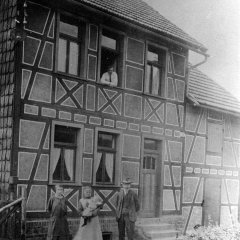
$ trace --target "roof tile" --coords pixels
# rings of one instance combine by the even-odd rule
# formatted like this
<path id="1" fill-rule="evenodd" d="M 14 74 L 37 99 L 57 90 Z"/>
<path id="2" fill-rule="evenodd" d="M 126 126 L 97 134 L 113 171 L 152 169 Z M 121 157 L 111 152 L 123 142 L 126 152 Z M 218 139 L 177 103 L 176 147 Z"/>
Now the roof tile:
<path id="1" fill-rule="evenodd" d="M 111 14 L 131 21 L 135 23 L 151 29 L 162 33 L 169 37 L 172 37 L 176 39 L 181 40 L 193 46 L 202 50 L 203 51 L 207 50 L 205 46 L 200 43 L 164 17 L 157 11 L 150 6 L 142 0 L 77 0 L 83 3 L 100 9 Z"/>
<path id="2" fill-rule="evenodd" d="M 228 111 L 240 113 L 240 103 L 237 98 L 236 98 L 213 80 L 199 70 L 197 69 L 191 69 L 189 74 L 189 78 L 188 93 L 192 94 L 200 104 L 206 105 L 212 107 L 216 107 L 216 108 Z"/>

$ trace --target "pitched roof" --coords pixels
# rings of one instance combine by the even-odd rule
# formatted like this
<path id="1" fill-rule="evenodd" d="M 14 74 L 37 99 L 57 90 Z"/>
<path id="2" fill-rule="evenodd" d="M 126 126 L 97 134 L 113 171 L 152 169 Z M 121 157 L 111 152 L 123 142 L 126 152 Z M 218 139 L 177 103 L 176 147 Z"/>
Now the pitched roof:
<path id="1" fill-rule="evenodd" d="M 160 32 L 167 37 L 182 41 L 193 47 L 205 52 L 207 50 L 205 46 L 200 43 L 164 17 L 157 11 L 150 6 L 142 0 L 76 0 L 90 6 L 97 8 L 110 14 L 132 22 L 155 31 Z"/>
<path id="2" fill-rule="evenodd" d="M 189 73 L 188 94 L 191 93 L 190 94 L 194 96 L 194 97 L 200 105 L 203 105 L 208 106 L 227 111 L 238 113 L 240 113 L 240 101 L 222 87 L 213 80 L 199 70 L 197 69 L 191 69 Z"/>

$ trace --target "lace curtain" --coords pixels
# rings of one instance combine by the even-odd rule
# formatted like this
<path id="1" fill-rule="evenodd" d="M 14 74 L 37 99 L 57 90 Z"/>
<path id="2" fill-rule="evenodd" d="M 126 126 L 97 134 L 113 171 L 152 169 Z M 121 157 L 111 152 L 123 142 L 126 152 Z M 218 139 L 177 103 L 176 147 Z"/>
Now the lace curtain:
<path id="1" fill-rule="evenodd" d="M 53 148 L 53 173 L 55 171 L 57 164 L 60 159 L 60 155 L 61 149 L 59 148 Z"/>
<path id="2" fill-rule="evenodd" d="M 96 163 L 96 167 L 97 171 L 96 170 L 97 178 L 100 181 L 112 182 L 113 181 L 113 177 L 114 159 L 114 154 L 110 153 L 105 153 L 105 161 L 103 161 L 102 156 L 103 158 L 103 154 L 102 152 L 98 152 L 97 155 Z M 105 179 L 101 179 L 102 178 L 102 174 L 105 170 Z M 101 166 L 99 165 L 102 164 Z M 100 177 L 100 180 L 99 178 Z"/>
<path id="3" fill-rule="evenodd" d="M 65 164 L 67 171 L 67 172 L 69 176 L 71 181 L 73 180 L 73 164 L 74 154 L 74 150 L 70 149 L 65 149 L 64 152 L 64 158 Z"/>
<path id="4" fill-rule="evenodd" d="M 106 169 L 108 175 L 110 179 L 110 182 L 114 181 L 113 180 L 113 154 L 111 153 L 106 153 L 106 157 L 105 161 Z"/>

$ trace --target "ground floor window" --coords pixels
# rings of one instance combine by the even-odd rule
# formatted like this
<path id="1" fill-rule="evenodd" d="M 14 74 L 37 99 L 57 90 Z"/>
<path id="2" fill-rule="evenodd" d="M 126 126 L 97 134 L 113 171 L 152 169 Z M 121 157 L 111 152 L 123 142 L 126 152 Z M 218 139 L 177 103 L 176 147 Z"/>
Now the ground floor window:
<path id="1" fill-rule="evenodd" d="M 81 156 L 80 155 L 81 148 L 80 144 L 81 140 L 81 127 L 77 126 L 69 125 L 69 126 L 62 123 L 55 123 L 52 127 L 52 133 L 51 156 L 51 174 L 50 178 L 52 182 L 70 183 L 74 183 L 77 181 L 80 170 L 79 168 Z"/>
<path id="2" fill-rule="evenodd" d="M 116 184 L 117 180 L 117 176 L 118 174 L 116 170 L 118 165 L 119 153 L 119 141 L 120 135 L 114 132 L 100 131 L 98 131 L 96 137 L 96 147 L 95 168 L 95 182 L 96 184 L 107 185 L 111 185 Z"/>

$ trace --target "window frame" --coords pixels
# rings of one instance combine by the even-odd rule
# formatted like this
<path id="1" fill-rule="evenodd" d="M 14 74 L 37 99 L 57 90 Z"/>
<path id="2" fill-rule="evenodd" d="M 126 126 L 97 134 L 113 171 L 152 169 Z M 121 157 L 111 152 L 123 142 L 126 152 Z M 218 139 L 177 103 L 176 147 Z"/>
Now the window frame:
<path id="1" fill-rule="evenodd" d="M 143 139 L 143 163 L 142 167 L 143 169 L 147 169 L 148 168 L 144 168 L 144 157 L 147 155 L 153 157 L 161 157 L 160 154 L 161 156 L 160 152 L 161 148 L 161 140 L 148 137 L 145 136 Z M 149 149 L 145 148 L 144 143 L 145 145 L 145 140 L 149 140 L 147 139 L 151 140 L 156 141 L 157 147 L 157 149 Z M 155 166 L 155 170 L 157 166 L 157 163 L 156 160 L 154 164 Z"/>
<path id="2" fill-rule="evenodd" d="M 116 168 L 115 170 L 116 160 L 116 155 L 117 139 L 117 135 L 115 134 L 110 133 L 102 132 L 99 131 L 97 136 L 96 137 L 98 138 L 100 133 L 102 133 L 106 135 L 110 135 L 113 136 L 114 143 L 114 147 L 113 148 L 101 146 L 97 145 L 97 153 L 101 152 L 103 156 L 104 165 L 106 166 L 106 155 L 108 154 L 112 154 L 114 155 L 113 162 L 113 179 L 112 181 L 113 183 L 108 183 L 103 181 L 99 182 L 96 181 L 96 184 L 111 185 L 116 181 L 115 180 L 115 174 Z M 102 178 L 102 180 L 105 175 L 104 176 L 103 172 L 101 178 Z"/>
<path id="3" fill-rule="evenodd" d="M 49 184 L 54 184 L 58 183 L 62 185 L 81 185 L 82 183 L 81 179 L 82 177 L 82 170 L 83 150 L 83 143 L 84 129 L 84 125 L 80 124 L 71 123 L 59 121 L 52 121 L 51 130 L 50 152 L 50 161 L 49 166 L 50 164 L 49 179 Z M 53 163 L 52 159 L 53 153 L 53 149 L 55 145 L 54 137 L 55 135 L 55 126 L 58 125 L 66 127 L 72 127 L 77 129 L 76 138 L 76 149 L 75 153 L 74 170 L 74 174 L 75 178 L 74 181 L 57 181 L 53 180 Z M 70 144 L 66 144 L 67 147 Z"/>
<path id="4" fill-rule="evenodd" d="M 144 71 L 145 69 L 143 88 L 143 92 L 144 94 L 156 97 L 165 98 L 166 96 L 166 82 L 168 71 L 168 58 L 169 52 L 168 48 L 151 42 L 147 40 L 145 46 L 145 66 Z M 164 70 L 164 73 L 162 73 L 163 79 L 161 79 L 160 84 L 160 94 L 153 94 L 149 92 L 146 92 L 146 86 L 145 86 L 148 73 L 147 69 L 148 67 L 148 62 L 152 62 L 148 60 L 148 55 L 149 47 L 150 47 L 157 50 L 159 49 L 159 51 L 165 51 L 165 65 L 163 66 Z M 152 63 L 151 65 L 155 67 L 161 66 L 159 65 L 161 64 Z M 152 82 L 152 79 L 151 80 Z"/>
<path id="5" fill-rule="evenodd" d="M 113 29 L 104 25 L 100 25 L 99 28 L 98 47 L 99 45 L 98 58 L 98 80 L 97 82 L 101 84 L 100 80 L 102 76 L 103 73 L 101 72 L 102 62 L 102 48 L 112 51 L 117 55 L 117 65 L 114 69 L 118 76 L 118 85 L 113 87 L 122 88 L 123 86 L 123 81 L 125 74 L 125 69 L 126 49 L 126 33 L 124 32 Z M 103 35 L 109 37 L 113 36 L 114 37 L 112 38 L 117 40 L 116 45 L 117 50 L 114 50 L 110 48 L 108 48 L 104 46 L 102 47 L 102 37 Z M 106 33 L 108 34 L 103 34 L 104 31 L 108 32 Z"/>
<path id="6" fill-rule="evenodd" d="M 98 151 L 99 147 L 98 146 L 98 134 L 102 132 L 103 133 L 114 135 L 116 135 L 115 148 L 115 157 L 113 173 L 113 183 L 102 183 L 104 182 L 98 183 L 96 180 L 96 174 L 98 166 L 96 165 L 96 161 L 94 161 L 93 172 L 93 184 L 94 186 L 109 187 L 119 187 L 120 185 L 120 171 L 119 171 L 121 164 L 122 143 L 122 135 L 121 131 L 113 129 L 103 128 L 98 127 L 98 128 L 95 129 L 95 140 L 94 147 L 95 145 L 94 152 L 94 159 L 97 159 Z M 109 150 L 109 148 L 101 147 L 99 148 L 101 149 L 105 149 Z"/>
<path id="7" fill-rule="evenodd" d="M 86 42 L 86 22 L 82 19 L 77 17 L 77 16 L 70 14 L 59 12 L 57 15 L 56 33 L 56 37 L 55 41 L 56 45 L 55 50 L 55 65 L 54 69 L 56 73 L 63 75 L 72 76 L 70 77 L 80 78 L 84 77 L 86 73 L 85 72 L 84 66 L 86 65 L 85 48 Z M 77 70 L 77 74 L 75 74 L 69 73 L 69 68 L 70 44 L 71 42 L 77 44 L 78 46 L 79 53 L 78 54 Z M 67 53 L 66 56 L 66 64 L 65 62 L 66 71 L 61 71 L 58 69 L 59 65 L 58 59 L 59 53 L 59 43 L 60 39 L 67 41 L 66 48 Z M 73 38 L 75 37 L 60 32 L 60 26 L 61 16 L 65 23 L 74 24 L 78 26 L 78 34 L 77 38 Z"/>

